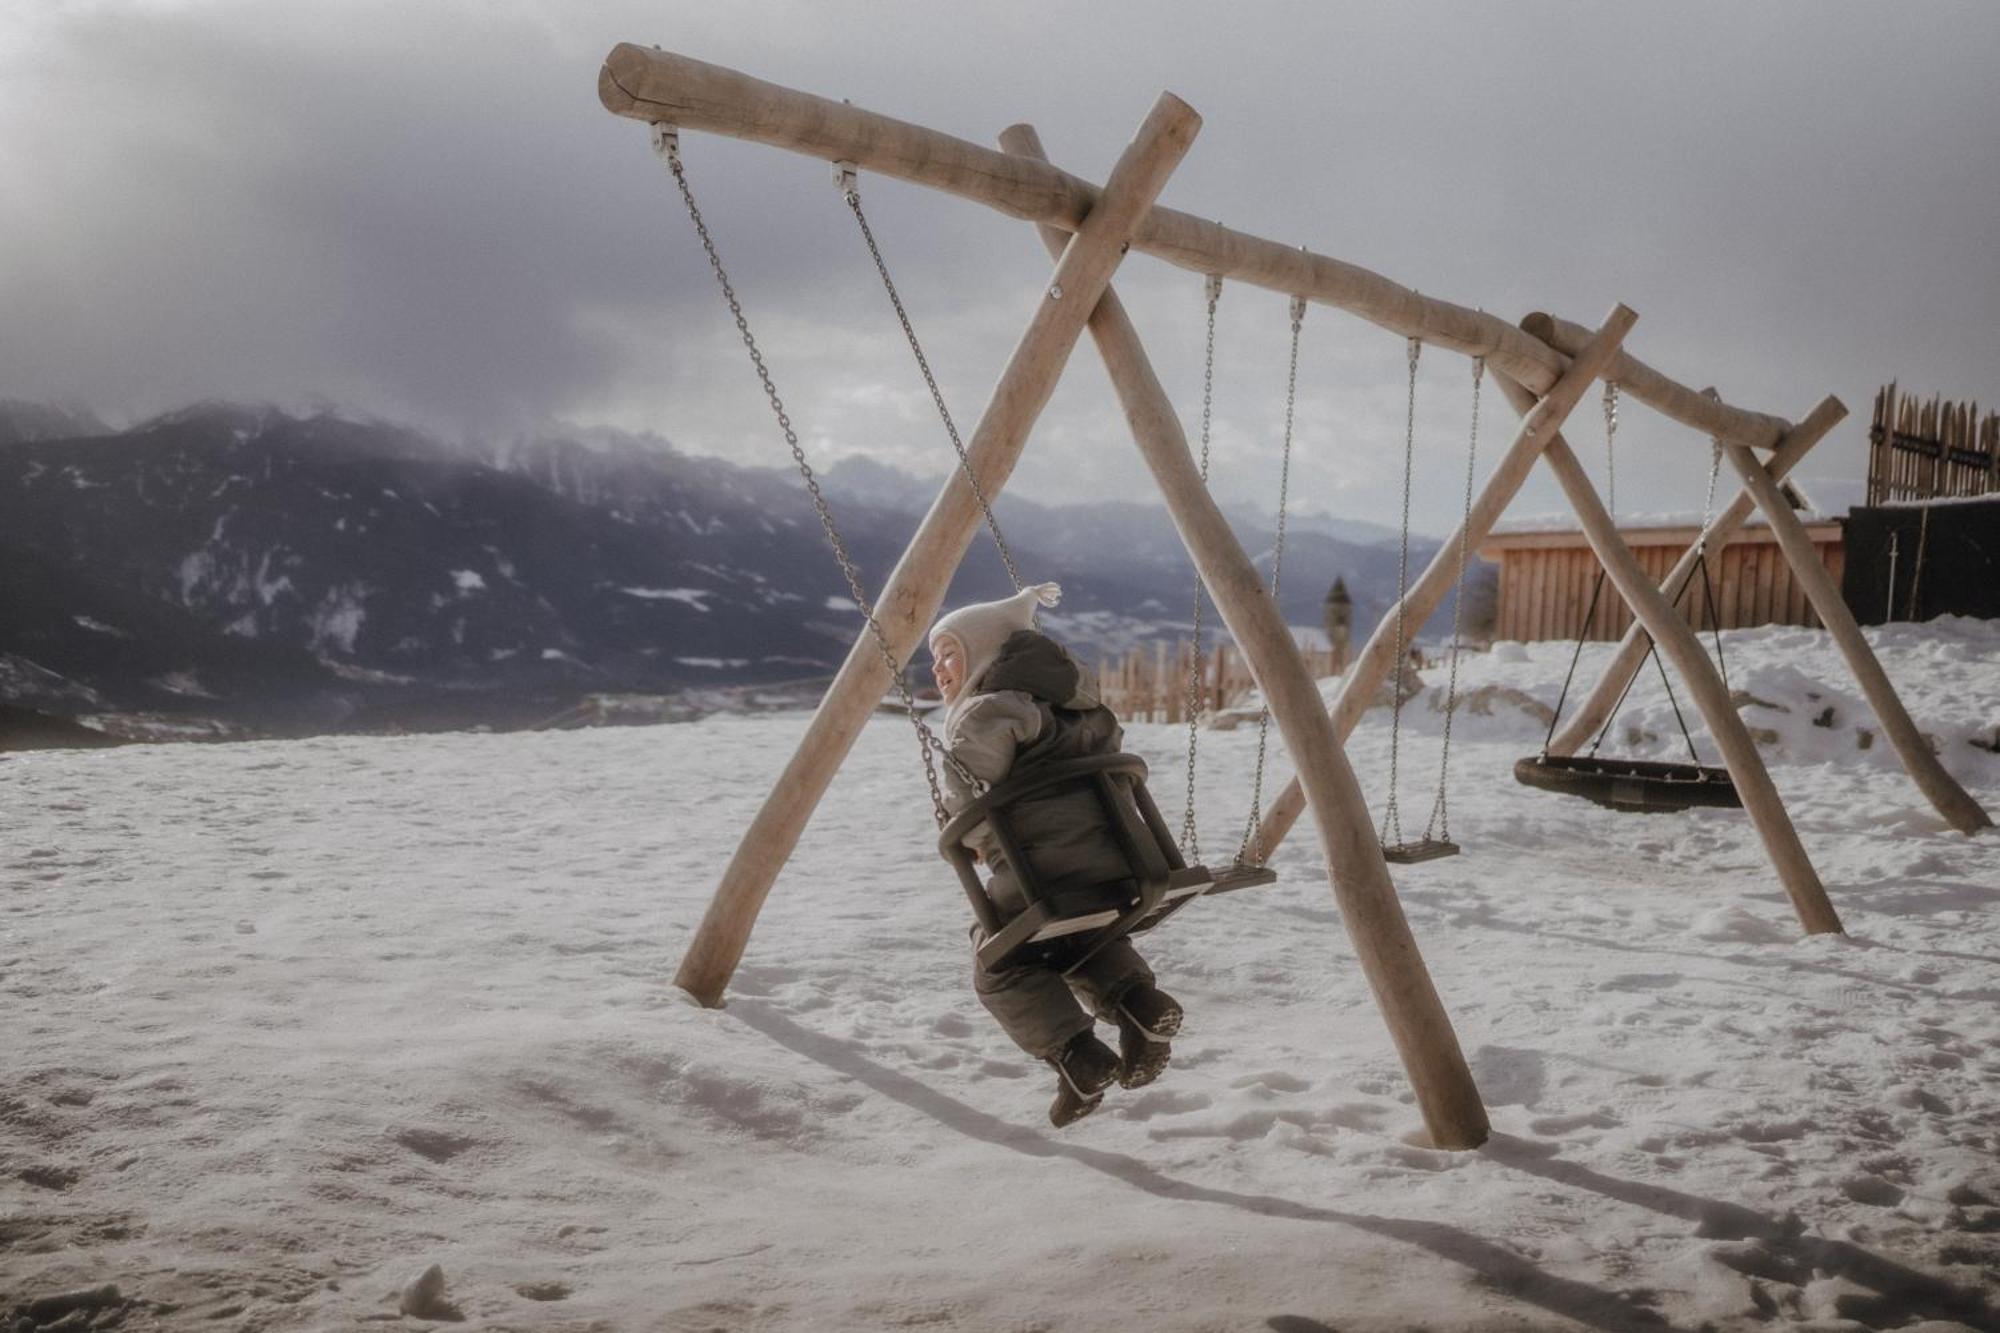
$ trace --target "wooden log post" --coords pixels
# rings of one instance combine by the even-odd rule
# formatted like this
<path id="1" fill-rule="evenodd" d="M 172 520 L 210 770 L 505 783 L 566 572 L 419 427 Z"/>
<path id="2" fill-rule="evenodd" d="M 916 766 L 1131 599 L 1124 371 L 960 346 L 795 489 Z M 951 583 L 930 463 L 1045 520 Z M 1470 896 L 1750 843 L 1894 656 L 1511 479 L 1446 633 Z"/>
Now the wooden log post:
<path id="1" fill-rule="evenodd" d="M 1725 454 L 1764 513 L 1783 554 L 1823 624 L 1842 653 L 1882 727 L 1913 780 L 1940 813 L 1957 831 L 1969 835 L 1994 825 L 1989 815 L 1948 773 L 1917 728 L 1866 641 L 1805 528 L 1782 495 L 1774 478 L 1748 451 L 1737 445 L 1726 445 Z"/>
<path id="2" fill-rule="evenodd" d="M 1604 726 L 1632 678 L 1645 663 L 1649 641 L 1636 620 L 1624 633 L 1611 660 L 1588 695 L 1550 741 L 1549 753 L 1561 756 L 1572 755 Z M 1718 577 L 1727 544 L 1755 507 L 1754 498 L 1746 487 L 1708 525 L 1701 538 L 1688 547 L 1659 587 L 1672 598 L 1692 573 L 1705 543 Z M 1770 458 L 1770 476 L 1779 481 L 1847 414 L 1839 399 L 1829 396 L 1793 428 Z M 1721 622 L 1722 607 L 1717 607 L 1717 624 Z"/>
<path id="3" fill-rule="evenodd" d="M 1096 204 L 1060 258 L 968 444 L 969 467 L 990 499 L 1002 488 L 1129 240 L 1199 130 L 1200 117 L 1179 98 L 1163 93 L 1114 167 Z M 717 1006 L 741 958 L 762 905 L 822 795 L 891 680 L 870 633 L 858 638 L 788 765 L 742 839 L 678 971 L 675 982 L 705 1005 Z M 907 659 L 931 622 L 982 517 L 963 475 L 954 474 L 935 501 L 884 587 L 875 610 L 892 652 Z"/>
<path id="4" fill-rule="evenodd" d="M 621 43 L 607 55 L 599 77 L 599 100 L 613 114 L 760 142 L 953 193 L 1015 217 L 1075 231 L 1098 201 L 1098 188 L 1045 162 L 1004 154 L 943 133 L 656 48 Z M 1133 248 L 1194 272 L 1335 306 L 1392 331 L 1488 360 L 1488 364 L 1540 394 L 1552 388 L 1565 366 L 1564 358 L 1540 338 L 1490 314 L 1422 294 L 1362 267 L 1164 207 L 1154 207 L 1132 237 Z M 1704 434 L 1769 450 L 1788 426 L 1783 420 L 1715 401 L 1636 363 L 1613 370 L 1630 395 Z"/>
<path id="5" fill-rule="evenodd" d="M 1165 498 L 1173 520 L 1227 628 L 1251 663 L 1285 743 L 1295 758 L 1318 825 L 1332 888 L 1357 956 L 1408 1073 L 1432 1144 L 1448 1149 L 1471 1149 L 1486 1141 L 1490 1127 L 1480 1096 L 1395 893 L 1361 790 L 1333 734 L 1313 680 L 1275 602 L 1199 476 L 1180 423 L 1115 292 L 1107 289 L 1089 320 L 1091 334 L 1116 390 L 1135 440 Z M 1043 155 L 1033 129 L 1023 125 L 1007 129 L 1000 141 L 1009 151 L 1038 159 Z M 1062 232 L 1045 226 L 1040 231 L 1051 252 L 1062 248 Z"/>
<path id="6" fill-rule="evenodd" d="M 1843 927 L 1795 831 L 1772 780 L 1699 639 L 1643 571 L 1598 498 L 1584 469 L 1558 433 L 1543 451 L 1611 583 L 1672 662 L 1703 715 L 1751 819 L 1805 930 L 1810 934 L 1842 932 Z M 1532 393 L 1502 374 L 1496 379 L 1518 411 L 1532 412 L 1536 401 Z"/>
<path id="7" fill-rule="evenodd" d="M 1436 555 L 1403 597 L 1403 621 L 1412 633 L 1431 615 L 1458 579 L 1457 553 L 1462 539 L 1469 550 L 1483 541 L 1528 476 L 1539 453 L 1617 350 L 1638 316 L 1620 304 L 1611 311 L 1597 335 L 1519 427 L 1513 440 L 1459 527 L 1441 545 Z M 1395 629 L 1398 614 L 1392 605 L 1348 669 L 1331 709 L 1335 736 L 1343 743 L 1370 707 L 1382 682 L 1399 669 Z M 1303 792 L 1296 777 L 1278 795 L 1263 818 L 1258 836 L 1267 851 L 1280 844 L 1306 806 Z"/>

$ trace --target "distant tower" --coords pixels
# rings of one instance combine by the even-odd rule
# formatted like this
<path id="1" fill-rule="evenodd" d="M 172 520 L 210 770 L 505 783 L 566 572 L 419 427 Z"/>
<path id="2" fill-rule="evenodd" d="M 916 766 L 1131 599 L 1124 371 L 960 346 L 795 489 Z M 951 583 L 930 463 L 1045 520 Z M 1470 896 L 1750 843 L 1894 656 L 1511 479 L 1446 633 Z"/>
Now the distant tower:
<path id="1" fill-rule="evenodd" d="M 1342 579 L 1337 577 L 1323 602 L 1323 623 L 1331 651 L 1331 669 L 1334 674 L 1343 673 L 1349 661 L 1350 634 L 1352 619 L 1352 600 Z"/>

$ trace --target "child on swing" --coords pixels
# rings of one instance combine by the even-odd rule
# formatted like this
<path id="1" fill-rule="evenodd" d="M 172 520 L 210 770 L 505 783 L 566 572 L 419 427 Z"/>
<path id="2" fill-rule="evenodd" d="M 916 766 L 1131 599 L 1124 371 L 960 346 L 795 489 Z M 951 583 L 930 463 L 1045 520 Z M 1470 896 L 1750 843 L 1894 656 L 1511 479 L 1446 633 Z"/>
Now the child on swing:
<path id="1" fill-rule="evenodd" d="M 978 795 L 957 771 L 958 765 L 986 785 L 1052 762 L 1117 752 L 1123 735 L 1114 715 L 1085 688 L 1081 671 L 1063 648 L 1033 627 L 1036 607 L 1056 605 L 1061 590 L 1053 583 L 1030 586 L 1009 599 L 960 607 L 937 620 L 929 635 L 935 679 L 946 706 L 943 740 L 957 764 L 945 766 L 946 806 L 955 814 Z M 1056 1126 L 1067 1125 L 1095 1110 L 1112 1081 L 1132 1089 L 1153 1082 L 1166 1067 L 1182 1017 L 1181 1005 L 1154 984 L 1154 974 L 1126 938 L 1108 945 L 1067 978 L 1063 973 L 1086 949 L 1086 934 L 1033 945 L 1007 966 L 989 971 L 975 962 L 974 987 L 982 1004 L 1023 1051 L 1052 1065 L 1060 1082 L 1048 1116 Z M 1015 810 L 1019 838 L 1034 847 L 1036 868 L 1044 878 L 1110 882 L 1130 874 L 1089 792 L 1069 792 L 1022 803 Z M 981 826 L 966 841 L 991 872 L 986 889 L 1004 919 L 1027 906 L 991 831 Z M 1120 1049 L 1116 1054 L 1094 1034 L 1096 1017 L 1118 1026 Z"/>

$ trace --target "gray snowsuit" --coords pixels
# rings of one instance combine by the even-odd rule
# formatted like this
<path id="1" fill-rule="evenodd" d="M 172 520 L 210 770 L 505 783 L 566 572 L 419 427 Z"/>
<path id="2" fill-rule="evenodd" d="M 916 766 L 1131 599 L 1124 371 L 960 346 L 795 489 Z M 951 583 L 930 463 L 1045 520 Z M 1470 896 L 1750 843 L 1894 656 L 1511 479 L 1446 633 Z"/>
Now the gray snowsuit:
<path id="1" fill-rule="evenodd" d="M 1117 752 L 1123 735 L 1114 715 L 1082 686 L 1082 672 L 1062 647 L 1038 631 L 1022 630 L 1009 637 L 994 660 L 951 706 L 945 721 L 945 742 L 961 765 L 988 785 L 1057 761 Z M 1048 1059 L 1093 1024 L 1092 1014 L 1116 1022 L 1115 1003 L 1131 985 L 1153 982 L 1152 972 L 1127 939 L 1109 945 L 1066 981 L 1061 972 L 1082 954 L 1087 934 L 1037 946 L 1033 957 L 991 972 L 975 963 L 974 988 L 984 1006 L 1027 1054 Z M 1105 826 L 1095 796 L 1069 791 L 1014 806 L 1016 834 L 1044 880 L 1109 881 L 1128 877 L 1126 864 Z M 966 839 L 991 872 L 986 889 L 1004 920 L 1026 907 L 1018 884 L 990 831 L 982 827 Z M 976 796 L 948 764 L 945 769 L 947 807 L 955 813 Z"/>

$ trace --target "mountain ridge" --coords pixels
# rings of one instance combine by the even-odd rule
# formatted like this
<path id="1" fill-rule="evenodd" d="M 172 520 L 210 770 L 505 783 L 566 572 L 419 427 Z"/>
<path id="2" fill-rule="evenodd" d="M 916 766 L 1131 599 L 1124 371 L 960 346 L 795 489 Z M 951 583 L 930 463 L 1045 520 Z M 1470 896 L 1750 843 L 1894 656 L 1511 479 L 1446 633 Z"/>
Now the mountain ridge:
<path id="1" fill-rule="evenodd" d="M 663 693 L 832 674 L 862 628 L 807 496 L 791 474 L 682 451 L 660 436 L 555 429 L 508 443 L 449 443 L 393 423 L 211 401 L 160 415 L 120 432 L 82 414 L 36 418 L 100 428 L 73 438 L 16 439 L 0 452 L 0 667 L 0 699 L 76 712 L 85 696 L 108 708 L 208 715 L 278 732 L 518 721 L 593 692 Z M 1003 495 L 995 508 L 1030 576 L 1064 583 L 1065 603 L 1054 621 L 1087 657 L 1179 631 L 1192 611 L 1194 575 L 1162 508 L 1125 501 L 1054 507 Z M 829 467 L 824 484 L 868 588 L 879 585 L 920 521 L 934 483 L 876 463 Z M 1393 594 L 1394 548 L 1343 541 L 1308 520 L 1288 533 L 1282 601 L 1288 621 L 1317 625 L 1320 598 L 1336 572 L 1347 578 L 1361 635 Z M 1012 591 L 982 532 L 952 584 L 949 601 L 980 600 Z M 1269 569 L 1273 525 L 1234 513 L 1245 546 Z"/>

